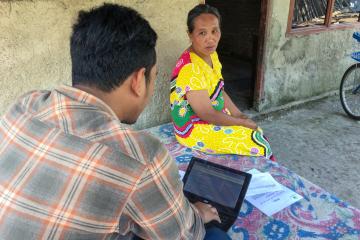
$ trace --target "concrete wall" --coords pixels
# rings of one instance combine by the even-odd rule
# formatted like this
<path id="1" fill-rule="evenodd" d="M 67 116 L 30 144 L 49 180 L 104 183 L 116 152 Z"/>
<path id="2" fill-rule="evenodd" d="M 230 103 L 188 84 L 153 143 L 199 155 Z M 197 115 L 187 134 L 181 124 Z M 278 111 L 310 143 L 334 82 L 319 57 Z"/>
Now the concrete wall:
<path id="1" fill-rule="evenodd" d="M 264 87 L 265 93 L 265 98 L 258 108 L 261 110 L 266 110 L 296 101 L 301 101 L 321 95 L 338 89 L 340 84 L 341 78 L 348 66 L 353 62 L 349 56 L 354 45 L 352 34 L 356 29 L 336 30 L 307 35 L 286 37 L 285 34 L 287 25 L 290 0 L 269 0 L 269 20 L 266 39 L 265 58 L 265 74 L 264 72 L 265 83 Z M 360 44 L 356 47 L 360 50 Z"/>
<path id="2" fill-rule="evenodd" d="M 1 115 L 18 96 L 30 90 L 37 89 L 48 89 L 63 83 L 71 85 L 71 67 L 69 49 L 69 40 L 72 24 L 76 18 L 78 11 L 102 4 L 101 0 L 81 0 L 77 1 L 67 0 L 42 1 L 38 0 L 32 1 L 13 1 L 0 1 L 0 113 Z M 182 0 L 180 4 L 176 4 L 172 1 L 164 0 L 118 0 L 116 1 L 106 1 L 127 5 L 136 9 L 146 17 L 157 32 L 159 37 L 157 48 L 158 52 L 158 63 L 159 73 L 154 96 L 151 103 L 142 115 L 136 126 L 140 128 L 157 125 L 170 120 L 168 99 L 169 91 L 169 81 L 171 70 L 180 54 L 185 49 L 189 43 L 186 32 L 186 18 L 188 10 L 198 3 L 198 0 Z"/>
<path id="3" fill-rule="evenodd" d="M 0 113 L 1 115 L 18 96 L 32 89 L 49 89 L 62 83 L 71 84 L 70 76 L 71 68 L 69 53 L 69 38 L 71 31 L 71 26 L 75 19 L 79 10 L 86 9 L 100 4 L 104 1 L 95 0 L 79 1 L 66 0 L 60 1 L 28 1 L 0 1 Z M 338 89 L 341 77 L 346 69 L 352 62 L 349 56 L 354 42 L 351 37 L 353 29 L 330 31 L 308 35 L 285 37 L 290 0 L 269 0 L 269 16 L 264 57 L 265 69 L 264 75 L 265 81 L 264 90 L 265 96 L 262 102 L 257 106 L 259 110 L 263 111 L 296 101 L 302 101 Z M 134 7 L 148 19 L 159 35 L 158 48 L 158 57 L 159 75 L 154 96 L 151 103 L 142 115 L 136 126 L 140 128 L 157 125 L 170 120 L 168 103 L 169 81 L 170 72 L 178 56 L 189 43 L 186 33 L 186 16 L 188 11 L 201 0 L 183 0 L 177 6 L 173 1 L 161 0 L 118 0 L 113 2 L 128 5 Z"/>

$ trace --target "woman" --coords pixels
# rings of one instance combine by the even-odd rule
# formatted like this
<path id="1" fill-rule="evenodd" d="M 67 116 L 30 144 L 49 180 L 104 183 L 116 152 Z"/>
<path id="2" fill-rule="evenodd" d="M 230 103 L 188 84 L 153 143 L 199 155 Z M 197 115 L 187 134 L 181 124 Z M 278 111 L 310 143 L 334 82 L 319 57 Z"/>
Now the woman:
<path id="1" fill-rule="evenodd" d="M 191 41 L 191 45 L 180 57 L 172 74 L 170 99 L 171 107 L 171 111 L 176 137 L 179 143 L 188 147 L 208 153 L 221 154 L 233 154 L 253 156 L 264 156 L 270 158 L 272 154 L 269 143 L 264 137 L 261 129 L 250 119 L 238 109 L 224 90 L 224 83 L 221 72 L 222 67 L 217 55 L 216 50 L 221 36 L 220 25 L 221 18 L 217 9 L 205 4 L 200 4 L 194 8 L 189 12 L 187 21 L 188 29 L 188 34 Z"/>

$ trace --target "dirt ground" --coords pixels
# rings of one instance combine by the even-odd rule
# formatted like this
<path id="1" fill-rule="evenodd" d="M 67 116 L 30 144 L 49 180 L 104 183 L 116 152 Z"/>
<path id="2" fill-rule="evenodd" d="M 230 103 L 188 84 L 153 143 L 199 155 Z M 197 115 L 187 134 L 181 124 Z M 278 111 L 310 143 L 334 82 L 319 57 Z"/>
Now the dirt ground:
<path id="1" fill-rule="evenodd" d="M 266 116 L 259 116 L 255 117 L 256 122 L 264 129 L 264 133 L 269 138 L 274 153 L 280 163 L 300 175 L 340 198 L 346 201 L 360 210 L 360 121 L 355 121 L 347 117 L 340 104 L 339 96 L 333 96 L 324 99 L 302 105 L 295 108 L 278 112 L 272 113 Z"/>

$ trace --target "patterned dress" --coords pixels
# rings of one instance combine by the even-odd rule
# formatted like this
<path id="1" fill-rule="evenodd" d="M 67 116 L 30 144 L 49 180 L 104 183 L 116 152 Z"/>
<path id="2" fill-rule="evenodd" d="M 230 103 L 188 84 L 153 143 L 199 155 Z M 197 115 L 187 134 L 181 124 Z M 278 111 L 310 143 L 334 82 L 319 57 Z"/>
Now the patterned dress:
<path id="1" fill-rule="evenodd" d="M 196 114 L 191 107 L 186 98 L 186 92 L 193 90 L 207 90 L 210 99 L 215 110 L 231 115 L 230 111 L 226 107 L 224 102 L 223 93 L 224 83 L 221 72 L 222 67 L 216 52 L 210 55 L 213 65 L 213 69 L 200 57 L 187 49 L 180 57 L 172 74 L 170 99 L 171 109 L 171 113 L 176 137 L 179 143 L 188 147 L 204 152 L 216 154 L 233 154 L 253 156 L 262 156 L 271 157 L 272 153 L 268 141 L 264 138 L 262 130 L 259 127 L 256 131 L 242 126 L 218 126 L 202 120 Z"/>

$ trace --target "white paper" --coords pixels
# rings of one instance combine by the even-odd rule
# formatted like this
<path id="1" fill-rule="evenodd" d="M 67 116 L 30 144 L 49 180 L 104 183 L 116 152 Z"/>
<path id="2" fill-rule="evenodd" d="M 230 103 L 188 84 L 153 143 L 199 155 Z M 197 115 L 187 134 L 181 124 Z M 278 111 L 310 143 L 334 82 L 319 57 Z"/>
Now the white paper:
<path id="1" fill-rule="evenodd" d="M 179 170 L 179 176 L 180 180 L 182 180 L 185 174 L 185 171 Z"/>
<path id="2" fill-rule="evenodd" d="M 248 201 L 262 212 L 266 214 L 268 216 L 270 216 L 274 214 L 296 202 L 302 199 L 303 197 L 295 192 L 284 186 L 282 186 L 282 191 L 273 192 L 267 193 L 251 196 L 244 198 Z"/>
<path id="3" fill-rule="evenodd" d="M 284 186 L 278 183 L 281 188 L 280 191 L 276 191 L 264 193 L 256 195 L 251 195 L 251 196 L 247 194 L 245 198 L 248 201 L 257 208 L 268 216 L 270 216 L 274 214 L 296 202 L 302 199 L 303 197 L 295 192 Z M 247 172 L 253 174 L 253 177 L 260 173 L 257 169 L 253 169 Z"/>
<path id="4" fill-rule="evenodd" d="M 255 169 L 251 170 L 247 172 L 253 175 L 252 176 L 246 195 L 247 196 L 251 196 L 269 192 L 273 192 L 280 191 L 282 190 L 282 186 L 268 173 L 262 173 Z"/>
<path id="5" fill-rule="evenodd" d="M 252 174 L 262 173 L 260 171 L 254 168 L 246 172 L 248 173 L 254 175 Z"/>

